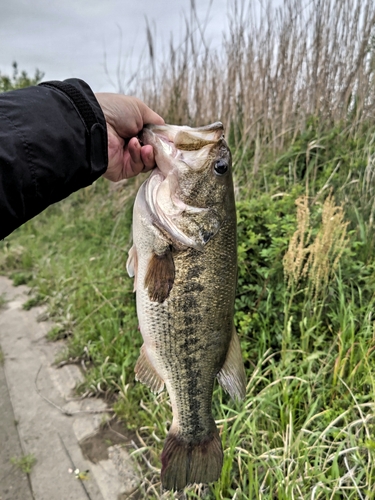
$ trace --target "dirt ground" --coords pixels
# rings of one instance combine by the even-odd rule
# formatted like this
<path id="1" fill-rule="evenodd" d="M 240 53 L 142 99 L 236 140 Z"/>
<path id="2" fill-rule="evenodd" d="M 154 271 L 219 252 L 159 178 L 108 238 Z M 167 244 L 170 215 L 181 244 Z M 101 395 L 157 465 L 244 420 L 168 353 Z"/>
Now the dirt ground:
<path id="1" fill-rule="evenodd" d="M 100 461 L 109 459 L 108 449 L 110 446 L 117 445 L 130 445 L 132 440 L 136 439 L 135 435 L 127 430 L 124 425 L 117 421 L 113 420 L 102 425 L 96 433 L 82 440 L 79 444 L 84 456 L 93 463 L 97 463 Z"/>

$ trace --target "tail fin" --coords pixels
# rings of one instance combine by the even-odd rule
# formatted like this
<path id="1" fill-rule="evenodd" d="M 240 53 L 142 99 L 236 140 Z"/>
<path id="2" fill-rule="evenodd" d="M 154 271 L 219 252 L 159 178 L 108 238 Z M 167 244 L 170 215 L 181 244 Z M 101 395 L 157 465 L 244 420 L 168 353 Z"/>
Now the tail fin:
<path id="1" fill-rule="evenodd" d="M 176 491 L 182 490 L 186 485 L 197 483 L 209 483 L 215 481 L 220 477 L 223 461 L 223 452 L 220 437 L 216 431 L 199 442 L 189 442 L 183 436 L 172 433 L 168 433 L 161 458 L 162 462 L 161 481 L 164 489 Z"/>

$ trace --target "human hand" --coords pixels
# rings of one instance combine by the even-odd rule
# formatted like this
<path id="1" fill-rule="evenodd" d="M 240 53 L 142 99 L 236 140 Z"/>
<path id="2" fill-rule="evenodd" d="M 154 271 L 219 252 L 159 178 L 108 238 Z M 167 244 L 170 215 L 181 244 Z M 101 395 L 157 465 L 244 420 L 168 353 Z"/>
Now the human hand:
<path id="1" fill-rule="evenodd" d="M 146 172 L 150 170 L 155 166 L 155 162 L 153 148 L 149 145 L 141 146 L 136 136 L 141 131 L 145 124 L 151 123 L 156 124 L 164 124 L 164 120 L 141 101 L 134 97 L 111 93 L 99 93 L 95 94 L 104 114 L 107 125 L 108 143 L 108 166 L 107 170 L 103 176 L 109 180 L 116 182 L 120 180 L 132 177 L 137 175 L 141 172 Z"/>

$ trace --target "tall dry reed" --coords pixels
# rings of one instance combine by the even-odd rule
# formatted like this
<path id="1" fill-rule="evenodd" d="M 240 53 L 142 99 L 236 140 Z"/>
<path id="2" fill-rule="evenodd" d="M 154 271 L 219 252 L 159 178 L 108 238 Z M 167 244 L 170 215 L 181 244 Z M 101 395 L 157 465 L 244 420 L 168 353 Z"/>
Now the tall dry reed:
<path id="1" fill-rule="evenodd" d="M 294 133 L 304 127 L 306 116 L 318 115 L 333 122 L 349 118 L 352 125 L 366 118 L 373 118 L 375 110 L 374 74 L 375 70 L 375 2 L 368 0 L 284 0 L 282 6 L 274 7 L 271 0 L 229 0 L 228 7 L 228 30 L 223 35 L 220 49 L 211 50 L 205 38 L 206 21 L 198 18 L 195 1 L 191 0 L 190 14 L 186 17 L 185 32 L 179 41 L 172 39 L 164 55 L 149 26 L 146 28 L 149 58 L 133 82 L 138 94 L 171 123 L 196 125 L 205 124 L 219 119 L 231 130 L 236 146 L 250 146 L 259 153 L 263 142 L 271 143 L 276 150 Z M 256 152 L 254 162 L 255 170 L 261 159 Z M 215 0 L 210 8 L 215 9 Z"/>

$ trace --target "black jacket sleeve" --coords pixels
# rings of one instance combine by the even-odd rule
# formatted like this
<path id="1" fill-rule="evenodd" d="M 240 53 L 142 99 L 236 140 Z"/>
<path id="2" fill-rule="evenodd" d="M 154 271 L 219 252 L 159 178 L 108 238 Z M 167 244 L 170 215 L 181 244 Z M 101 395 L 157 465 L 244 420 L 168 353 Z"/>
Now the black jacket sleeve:
<path id="1" fill-rule="evenodd" d="M 108 162 L 106 122 L 101 109 L 93 93 L 86 83 L 77 79 L 70 79 L 62 82 L 52 81 L 28 88 L 0 94 L 0 240 L 26 221 L 38 214 L 48 206 L 66 197 L 73 192 L 90 184 L 106 171 Z"/>

